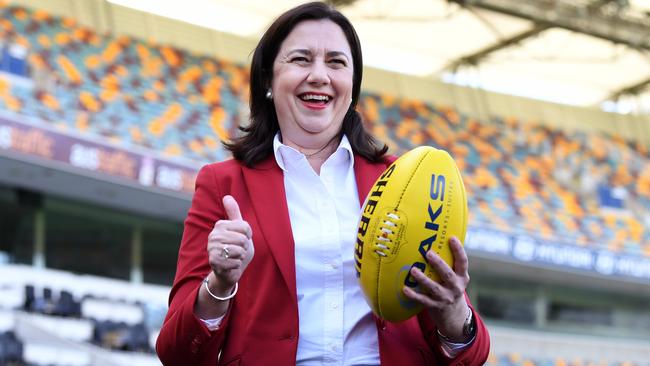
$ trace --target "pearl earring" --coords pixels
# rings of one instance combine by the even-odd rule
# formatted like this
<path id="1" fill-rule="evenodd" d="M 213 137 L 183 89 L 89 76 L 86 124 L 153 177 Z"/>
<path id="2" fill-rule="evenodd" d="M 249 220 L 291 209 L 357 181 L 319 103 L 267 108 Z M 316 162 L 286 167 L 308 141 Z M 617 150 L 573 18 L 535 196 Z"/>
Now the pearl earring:
<path id="1" fill-rule="evenodd" d="M 273 94 L 272 89 L 269 88 L 266 93 L 265 95 L 267 99 L 271 100 L 272 98 L 273 100 Z"/>

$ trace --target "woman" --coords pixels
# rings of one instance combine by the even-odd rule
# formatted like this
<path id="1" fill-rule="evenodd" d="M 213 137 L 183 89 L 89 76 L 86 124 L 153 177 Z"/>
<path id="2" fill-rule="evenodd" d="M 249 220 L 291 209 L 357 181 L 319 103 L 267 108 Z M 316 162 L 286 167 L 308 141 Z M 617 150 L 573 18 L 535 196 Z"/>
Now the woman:
<path id="1" fill-rule="evenodd" d="M 364 129 L 356 109 L 362 77 L 362 57 L 358 38 L 350 22 L 340 13 L 321 3 L 308 3 L 283 13 L 264 34 L 254 53 L 251 68 L 251 124 L 243 129 L 243 136 L 227 145 L 235 159 L 206 166 L 198 174 L 194 198 L 186 221 L 168 313 L 157 341 L 157 352 L 165 365 L 323 365 L 441 365 L 446 364 L 483 365 L 489 349 L 489 336 L 479 316 L 470 310 L 464 292 L 469 280 L 466 255 L 457 239 L 450 242 L 456 259 L 453 270 L 435 256 L 428 259 L 445 280 L 442 284 L 433 283 L 419 271 L 412 273 L 426 291 L 420 294 L 405 289 L 405 295 L 427 307 L 420 315 L 401 323 L 387 323 L 373 316 L 363 298 L 354 273 L 353 252 L 360 206 L 375 180 L 394 159 L 385 157 L 386 147 L 378 144 Z"/>

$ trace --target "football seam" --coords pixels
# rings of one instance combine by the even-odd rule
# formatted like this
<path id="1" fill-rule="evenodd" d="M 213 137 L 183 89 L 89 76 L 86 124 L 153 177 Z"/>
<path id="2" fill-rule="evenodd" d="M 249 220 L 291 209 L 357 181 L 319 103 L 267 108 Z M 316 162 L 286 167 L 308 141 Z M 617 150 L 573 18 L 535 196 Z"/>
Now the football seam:
<path id="1" fill-rule="evenodd" d="M 375 278 L 377 279 L 376 286 L 376 301 L 379 314 L 383 314 L 382 305 L 379 300 L 380 298 L 380 275 L 382 262 L 382 258 L 379 258 Z M 412 174 L 408 178 L 404 187 L 408 187 L 413 177 L 419 168 L 423 161 L 428 155 L 431 151 L 427 151 L 419 160 L 416 165 L 415 169 L 413 169 Z M 403 189 L 396 204 L 395 209 L 398 208 L 405 193 L 406 189 Z"/>
<path id="2" fill-rule="evenodd" d="M 412 173 L 409 177 L 404 187 L 408 187 L 408 186 L 412 180 L 413 177 L 416 173 L 422 163 L 423 160 L 427 157 L 430 152 L 428 150 L 427 153 L 423 155 L 417 163 L 415 168 Z M 398 208 L 402 200 L 406 190 L 405 188 L 401 193 L 398 200 L 397 201 L 396 208 Z"/>
<path id="3" fill-rule="evenodd" d="M 462 216 L 463 220 L 463 228 L 466 233 L 469 219 L 468 215 L 469 213 L 469 209 L 467 203 L 467 195 L 463 179 L 459 169 L 457 165 L 456 166 L 456 173 L 459 180 L 461 184 L 460 185 L 462 198 L 462 202 L 465 202 L 465 205 L 462 207 L 464 211 Z M 465 244 L 465 237 L 463 237 L 462 243 Z"/>

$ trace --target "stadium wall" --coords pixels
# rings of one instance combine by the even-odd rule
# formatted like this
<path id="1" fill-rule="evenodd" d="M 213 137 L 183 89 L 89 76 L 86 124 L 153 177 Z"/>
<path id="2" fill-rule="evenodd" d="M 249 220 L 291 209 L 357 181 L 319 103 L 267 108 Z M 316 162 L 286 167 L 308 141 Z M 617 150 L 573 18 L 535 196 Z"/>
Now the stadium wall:
<path id="1" fill-rule="evenodd" d="M 462 112 L 486 121 L 495 116 L 506 116 L 516 118 L 524 122 L 532 122 L 566 130 L 601 131 L 648 144 L 650 140 L 650 116 L 626 115 L 603 112 L 596 106 L 589 108 L 576 107 L 512 96 L 444 83 L 427 78 L 420 78 L 367 67 L 364 70 L 364 90 L 406 98 L 417 99 L 440 106 L 453 106 Z M 73 18 L 97 31 L 129 36 L 175 46 L 186 50 L 243 64 L 248 64 L 259 35 L 245 38 L 197 26 L 114 4 L 106 0 L 12 0 L 8 3 L 19 4 L 30 8 L 45 10 L 55 15 Z"/>

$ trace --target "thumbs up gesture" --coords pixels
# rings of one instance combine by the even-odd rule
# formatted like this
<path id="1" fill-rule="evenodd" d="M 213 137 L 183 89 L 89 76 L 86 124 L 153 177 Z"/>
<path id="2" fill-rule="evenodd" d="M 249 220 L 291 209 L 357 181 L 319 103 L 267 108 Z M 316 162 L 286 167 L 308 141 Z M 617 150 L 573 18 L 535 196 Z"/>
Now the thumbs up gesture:
<path id="1" fill-rule="evenodd" d="M 217 279 L 217 287 L 219 292 L 223 294 L 228 294 L 238 281 L 246 268 L 254 256 L 254 248 L 252 240 L 252 230 L 249 224 L 243 220 L 238 204 L 232 196 L 226 195 L 222 200 L 226 213 L 227 219 L 219 220 L 216 222 L 213 229 L 208 236 L 207 248 L 209 263 Z"/>

